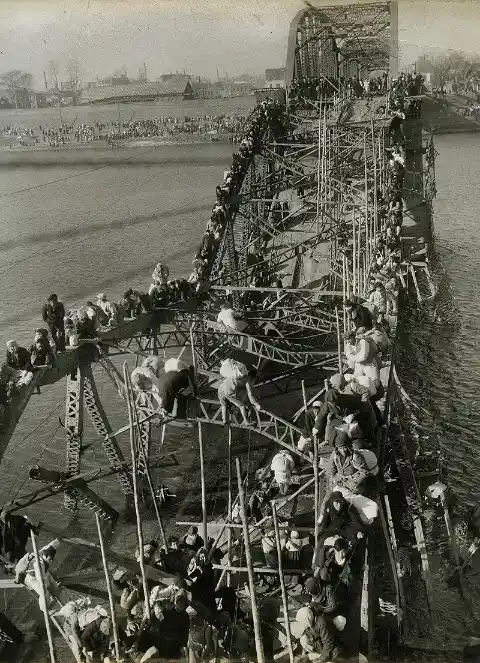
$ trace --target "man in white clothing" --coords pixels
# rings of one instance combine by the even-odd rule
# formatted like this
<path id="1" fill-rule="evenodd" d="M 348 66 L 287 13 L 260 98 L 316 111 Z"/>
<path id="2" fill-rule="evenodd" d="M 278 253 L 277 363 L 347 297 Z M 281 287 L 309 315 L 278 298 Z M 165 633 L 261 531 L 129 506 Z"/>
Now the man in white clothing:
<path id="1" fill-rule="evenodd" d="M 295 464 L 291 455 L 286 450 L 282 450 L 276 454 L 272 460 L 271 465 L 271 470 L 274 474 L 275 480 L 278 484 L 280 495 L 286 495 L 291 481 L 291 477 Z"/>
<path id="2" fill-rule="evenodd" d="M 221 307 L 221 310 L 217 317 L 217 322 L 223 325 L 226 329 L 226 331 L 232 331 L 243 332 L 248 325 L 245 321 L 237 318 L 234 310 L 224 303 Z"/>

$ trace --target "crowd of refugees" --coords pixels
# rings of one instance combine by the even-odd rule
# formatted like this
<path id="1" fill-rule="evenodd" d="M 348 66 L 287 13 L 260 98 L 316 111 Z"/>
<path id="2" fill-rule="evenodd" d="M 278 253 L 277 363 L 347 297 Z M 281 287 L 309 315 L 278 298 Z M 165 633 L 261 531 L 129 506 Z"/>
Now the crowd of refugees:
<path id="1" fill-rule="evenodd" d="M 228 134 L 235 143 L 238 136 L 243 135 L 244 124 L 247 118 L 241 114 L 233 115 L 207 115 L 199 117 L 182 117 L 168 116 L 149 119 L 135 119 L 131 118 L 124 121 L 96 122 L 92 125 L 85 123 L 79 124 L 75 122 L 71 125 L 64 123 L 57 127 L 45 127 L 41 125 L 37 128 L 15 126 L 6 126 L 0 129 L 0 137 L 11 138 L 24 138 L 35 139 L 37 143 L 41 141 L 53 147 L 58 147 L 73 143 L 83 143 L 104 140 L 111 144 L 118 140 L 122 140 L 158 137 L 168 137 L 173 138 L 180 135 Z"/>
<path id="2" fill-rule="evenodd" d="M 385 393 L 379 372 L 390 350 L 388 316 L 396 314 L 399 283 L 399 236 L 403 212 L 402 193 L 405 158 L 401 111 L 394 107 L 388 149 L 390 174 L 385 195 L 377 191 L 379 218 L 382 228 L 366 296 L 346 301 L 348 328 L 343 350 L 346 372 L 331 376 L 323 401 L 316 400 L 305 412 L 303 432 L 297 443 L 300 456 L 284 448 L 275 453 L 267 467 L 260 469 L 248 503 L 248 516 L 257 524 L 271 515 L 271 499 L 292 492 L 318 451 L 320 465 L 328 480 L 328 488 L 320 510 L 320 532 L 317 541 L 310 532 L 304 538 L 291 522 L 281 523 L 281 553 L 292 601 L 297 601 L 298 610 L 292 628 L 296 651 L 320 663 L 342 656 L 342 639 L 362 563 L 364 541 L 377 515 L 376 496 L 378 468 L 376 449 L 384 424 L 379 404 Z M 187 647 L 199 661 L 209 652 L 216 651 L 237 659 L 254 655 L 252 619 L 247 592 L 235 591 L 231 586 L 217 589 L 218 571 L 214 566 L 223 560 L 224 553 L 202 539 L 194 527 L 181 540 L 173 535 L 164 549 L 152 540 L 142 552 L 145 563 L 176 578 L 167 588 L 149 580 L 147 598 L 140 577 L 119 568 L 113 577 L 121 612 L 119 616 L 119 636 L 123 655 L 142 662 L 160 657 L 179 658 Z M 123 317 L 133 317 L 178 298 L 197 294 L 205 283 L 224 228 L 227 207 L 238 192 L 256 144 L 268 124 L 282 132 L 282 108 L 270 100 L 259 105 L 251 117 L 247 135 L 222 186 L 217 187 L 217 200 L 190 279 L 179 286 L 168 280 L 169 270 L 160 263 L 155 269 L 149 294 L 129 289 L 119 303 L 109 301 L 104 292 L 98 294 L 97 300 L 67 314 L 57 295 L 51 295 L 41 311 L 46 328 L 37 329 L 32 347 L 25 349 L 10 341 L 7 346 L 7 362 L 1 366 L 0 403 L 6 406 L 13 390 L 29 381 L 36 370 L 54 365 L 56 353 L 77 345 L 81 338 L 93 338 L 100 327 L 119 325 Z M 56 539 L 40 550 L 51 613 L 58 619 L 78 663 L 86 663 L 95 655 L 112 657 L 112 624 L 103 606 L 91 607 L 89 598 L 63 602 L 63 589 L 48 571 L 59 544 Z M 132 374 L 132 382 L 138 390 L 154 392 L 161 408 L 173 415 L 178 394 L 187 387 L 195 394 L 192 369 L 178 360 L 160 361 L 158 357 L 148 357 Z M 25 550 L 32 524 L 25 518 L 2 512 L 2 555 L 14 566 L 15 580 L 40 595 L 34 556 Z M 232 407 L 238 409 L 246 426 L 251 412 L 261 408 L 254 391 L 255 372 L 232 360 L 223 361 L 218 396 L 225 422 Z M 261 529 L 260 546 L 267 568 L 278 569 L 279 563 L 275 531 L 266 526 Z M 242 331 L 240 318 L 226 305 L 219 314 L 219 323 L 235 331 Z M 265 653 L 273 652 L 273 620 L 263 615 Z M 257 585 L 269 591 L 278 588 L 278 575 L 268 575 Z M 237 552 L 233 562 L 243 559 L 240 527 L 233 529 Z M 233 511 L 234 524 L 240 525 L 238 511 Z"/>
<path id="3" fill-rule="evenodd" d="M 384 72 L 382 76 L 367 78 L 354 77 L 346 78 L 341 77 L 337 78 L 322 77 L 316 78 L 307 77 L 293 80 L 289 88 L 289 101 L 293 110 L 307 107 L 313 103 L 325 99 L 330 99 L 337 95 L 343 95 L 349 98 L 362 98 L 382 94 L 386 94 L 388 89 L 388 73 Z"/>

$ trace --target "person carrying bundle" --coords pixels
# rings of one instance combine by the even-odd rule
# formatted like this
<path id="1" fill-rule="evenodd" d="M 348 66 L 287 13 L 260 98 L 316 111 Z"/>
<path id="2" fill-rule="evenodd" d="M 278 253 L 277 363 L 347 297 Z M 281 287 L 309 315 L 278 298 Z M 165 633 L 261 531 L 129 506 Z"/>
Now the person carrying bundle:
<path id="1" fill-rule="evenodd" d="M 377 359 L 378 353 L 378 348 L 372 337 L 368 333 L 366 327 L 359 327 L 356 332 L 356 351 L 354 356 L 355 364 L 354 372 L 355 376 L 366 376 L 375 382 L 380 381 L 380 373 Z"/>

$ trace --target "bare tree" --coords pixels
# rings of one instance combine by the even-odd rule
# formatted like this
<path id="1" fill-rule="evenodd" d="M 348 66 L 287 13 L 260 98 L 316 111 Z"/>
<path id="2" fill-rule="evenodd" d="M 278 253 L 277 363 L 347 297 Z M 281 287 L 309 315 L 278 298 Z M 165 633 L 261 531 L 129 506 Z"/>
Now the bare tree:
<path id="1" fill-rule="evenodd" d="M 48 62 L 48 76 L 51 88 L 58 94 L 59 88 L 59 64 L 53 59 Z"/>
<path id="2" fill-rule="evenodd" d="M 432 66 L 432 72 L 438 80 L 441 92 L 443 93 L 445 89 L 445 85 L 450 76 L 451 68 L 451 64 L 450 59 L 448 54 L 442 54 L 430 59 Z"/>
<path id="3" fill-rule="evenodd" d="M 33 77 L 30 73 L 20 70 L 11 70 L 0 75 L 0 81 L 4 84 L 11 89 L 27 88 L 28 89 L 33 87 Z"/>
<path id="4" fill-rule="evenodd" d="M 82 68 L 80 64 L 77 60 L 70 60 L 67 65 L 67 72 L 69 79 L 71 89 L 73 98 L 73 105 L 77 104 L 80 95 L 82 84 L 82 77 L 83 73 Z"/>

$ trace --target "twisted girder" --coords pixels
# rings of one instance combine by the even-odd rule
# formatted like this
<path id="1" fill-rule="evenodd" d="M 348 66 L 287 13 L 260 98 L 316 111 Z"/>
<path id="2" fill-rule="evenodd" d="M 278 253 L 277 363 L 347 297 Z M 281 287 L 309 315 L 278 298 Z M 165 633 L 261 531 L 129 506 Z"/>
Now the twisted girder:
<path id="1" fill-rule="evenodd" d="M 228 424 L 234 427 L 253 431 L 269 439 L 285 448 L 292 453 L 310 462 L 309 458 L 297 449 L 296 443 L 303 431 L 293 424 L 263 409 L 256 412 L 255 420 L 247 426 L 237 420 L 234 412 Z M 221 407 L 218 401 L 201 397 L 198 401 L 198 416 L 192 417 L 188 415 L 186 422 L 198 421 L 204 423 L 224 426 L 221 414 Z M 148 392 L 143 392 L 141 398 L 136 400 L 136 405 L 139 415 L 139 422 L 149 421 L 158 416 L 163 419 L 158 403 Z M 177 423 L 182 420 L 176 419 Z"/>
<path id="2" fill-rule="evenodd" d="M 96 432 L 101 438 L 103 448 L 110 464 L 113 469 L 118 469 L 117 475 L 123 492 L 127 495 L 131 495 L 133 491 L 129 473 L 120 467 L 124 464 L 124 457 L 116 439 L 112 434 L 112 429 L 99 398 L 98 393 L 92 371 L 89 365 L 83 369 L 84 375 L 84 402 Z"/>
<path id="3" fill-rule="evenodd" d="M 78 368 L 75 373 L 68 376 L 67 381 L 66 411 L 65 418 L 66 446 L 66 472 L 72 475 L 78 475 L 80 472 L 80 457 L 83 428 L 83 409 L 84 387 L 84 376 L 81 368 Z M 73 511 L 77 508 L 75 494 L 65 494 L 64 504 L 66 508 Z"/>
<path id="4" fill-rule="evenodd" d="M 296 366 L 300 366 L 311 363 L 316 363 L 323 358 L 327 361 L 332 358 L 336 358 L 336 353 L 303 349 L 299 350 L 284 348 L 278 346 L 267 342 L 260 338 L 239 332 L 225 333 L 222 326 L 213 322 L 208 325 L 212 328 L 212 333 L 218 337 L 220 332 L 221 339 L 232 348 L 252 354 L 263 359 L 286 365 Z"/>

